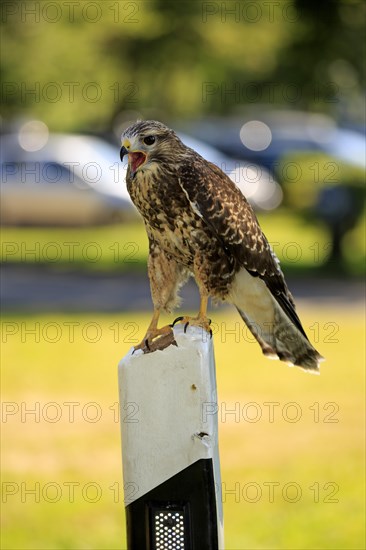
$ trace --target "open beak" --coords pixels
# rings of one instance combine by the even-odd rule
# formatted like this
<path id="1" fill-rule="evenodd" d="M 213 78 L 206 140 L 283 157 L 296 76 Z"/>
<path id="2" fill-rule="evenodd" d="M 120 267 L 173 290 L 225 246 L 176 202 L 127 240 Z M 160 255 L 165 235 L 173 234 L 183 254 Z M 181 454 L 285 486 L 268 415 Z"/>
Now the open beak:
<path id="1" fill-rule="evenodd" d="M 122 162 L 125 155 L 128 154 L 128 158 L 130 169 L 131 177 L 133 178 L 135 176 L 137 169 L 145 163 L 147 157 L 145 153 L 141 151 L 133 151 L 129 150 L 123 145 L 120 150 L 120 157 Z"/>

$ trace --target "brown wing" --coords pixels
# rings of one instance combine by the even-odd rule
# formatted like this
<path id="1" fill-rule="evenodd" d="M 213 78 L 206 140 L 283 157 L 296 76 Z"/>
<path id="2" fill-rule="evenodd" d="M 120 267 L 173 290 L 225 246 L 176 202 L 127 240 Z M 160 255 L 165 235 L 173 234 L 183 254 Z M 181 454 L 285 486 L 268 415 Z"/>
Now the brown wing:
<path id="1" fill-rule="evenodd" d="M 251 275 L 260 277 L 289 318 L 306 337 L 304 330 L 296 313 L 293 299 L 288 289 L 277 258 L 271 248 L 250 205 L 241 192 L 227 175 L 218 167 L 195 154 L 193 161 L 182 164 L 179 170 L 179 182 L 193 209 L 215 233 L 229 255 L 233 255 L 240 266 L 245 267 Z"/>

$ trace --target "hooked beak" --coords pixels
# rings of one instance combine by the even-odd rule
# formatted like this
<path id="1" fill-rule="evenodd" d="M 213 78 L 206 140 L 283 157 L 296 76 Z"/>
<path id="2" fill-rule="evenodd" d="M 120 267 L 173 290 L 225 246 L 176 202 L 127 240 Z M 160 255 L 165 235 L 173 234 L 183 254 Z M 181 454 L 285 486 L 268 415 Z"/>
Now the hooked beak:
<path id="1" fill-rule="evenodd" d="M 128 149 L 124 146 L 122 146 L 120 152 L 120 158 L 123 163 L 123 159 L 126 154 L 128 154 Z"/>

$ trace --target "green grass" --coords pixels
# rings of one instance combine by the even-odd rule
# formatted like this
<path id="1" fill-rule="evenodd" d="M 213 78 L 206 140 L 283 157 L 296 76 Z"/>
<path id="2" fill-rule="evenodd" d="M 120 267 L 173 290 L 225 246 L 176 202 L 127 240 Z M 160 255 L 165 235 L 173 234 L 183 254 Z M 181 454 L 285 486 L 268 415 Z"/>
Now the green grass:
<path id="1" fill-rule="evenodd" d="M 70 269 L 121 271 L 145 268 L 148 249 L 147 239 L 142 221 L 137 221 L 105 226 L 81 228 L 56 228 L 10 227 L 2 228 L 0 261 L 7 263 L 24 263 L 30 265 L 47 265 L 56 268 Z M 319 222 L 311 222 L 283 208 L 274 212 L 258 214 L 259 220 L 268 239 L 287 273 L 296 273 L 318 274 L 323 270 L 329 254 L 331 244 L 327 229 Z M 347 233 L 344 243 L 345 270 L 351 274 L 359 275 L 364 272 L 365 258 L 364 220 L 351 231 Z"/>
<path id="2" fill-rule="evenodd" d="M 322 376 L 312 376 L 278 362 L 267 361 L 243 329 L 239 318 L 233 311 L 215 310 L 211 313 L 217 331 L 214 337 L 219 398 L 220 457 L 223 487 L 226 549 L 348 550 L 364 548 L 362 527 L 364 523 L 364 353 L 363 315 L 361 309 L 311 306 L 300 302 L 299 310 L 304 326 L 327 361 L 322 366 Z M 133 343 L 142 337 L 148 321 L 147 314 L 46 315 L 6 316 L 2 322 L 2 405 L 13 414 L 3 418 L 2 429 L 2 548 L 7 550 L 64 549 L 126 549 L 119 430 L 116 414 L 118 397 L 117 364 Z M 39 502 L 24 490 L 33 488 L 40 483 Z M 74 484 L 74 498 L 69 498 L 70 483 Z M 272 403 L 274 417 L 270 419 L 268 403 Z M 74 334 L 70 338 L 69 323 L 74 323 Z M 269 483 L 274 489 L 273 499 L 269 493 Z M 336 331 L 330 335 L 328 322 Z M 35 416 L 25 410 L 36 408 Z M 4 488 L 15 492 L 5 496 Z M 74 403 L 74 419 L 69 411 Z M 96 501 L 95 487 L 101 492 Z M 314 323 L 320 323 L 314 333 Z M 35 328 L 36 334 L 26 332 Z"/>
<path id="3" fill-rule="evenodd" d="M 133 223 L 89 228 L 2 228 L 1 258 L 3 262 L 22 262 L 32 265 L 49 265 L 59 268 L 74 268 L 90 270 L 114 270 L 143 269 L 146 262 L 148 247 L 147 239 L 142 221 L 138 221 Z M 321 223 L 310 223 L 298 216 L 283 209 L 268 214 L 262 213 L 259 217 L 261 225 L 287 273 L 310 272 L 321 271 L 330 252 L 330 239 L 326 229 Z M 364 267 L 364 256 L 362 252 L 364 243 L 363 224 L 359 224 L 358 229 L 348 233 L 345 242 L 346 267 L 351 273 L 362 274 Z"/>
<path id="4" fill-rule="evenodd" d="M 120 270 L 141 268 L 145 263 L 148 251 L 148 241 L 142 221 L 132 223 L 82 228 L 46 228 L 8 227 L 2 229 L 1 248 L 1 261 L 11 263 L 25 263 L 29 265 L 51 265 L 57 268 L 73 268 L 91 270 Z"/>

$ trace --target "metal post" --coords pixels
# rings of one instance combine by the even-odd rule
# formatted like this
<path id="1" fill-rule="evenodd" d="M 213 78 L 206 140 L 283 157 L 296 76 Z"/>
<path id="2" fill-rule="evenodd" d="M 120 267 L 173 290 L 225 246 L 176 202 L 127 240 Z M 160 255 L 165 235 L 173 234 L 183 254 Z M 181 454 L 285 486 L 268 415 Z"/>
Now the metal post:
<path id="1" fill-rule="evenodd" d="M 189 327 L 185 335 L 181 325 L 174 329 L 177 346 L 172 345 L 162 351 L 146 354 L 129 352 L 119 365 L 119 379 L 123 468 L 127 529 L 127 544 L 129 550 L 160 550 L 223 549 L 223 524 L 218 443 L 217 410 L 217 399 L 213 343 L 208 334 L 197 327 Z"/>

